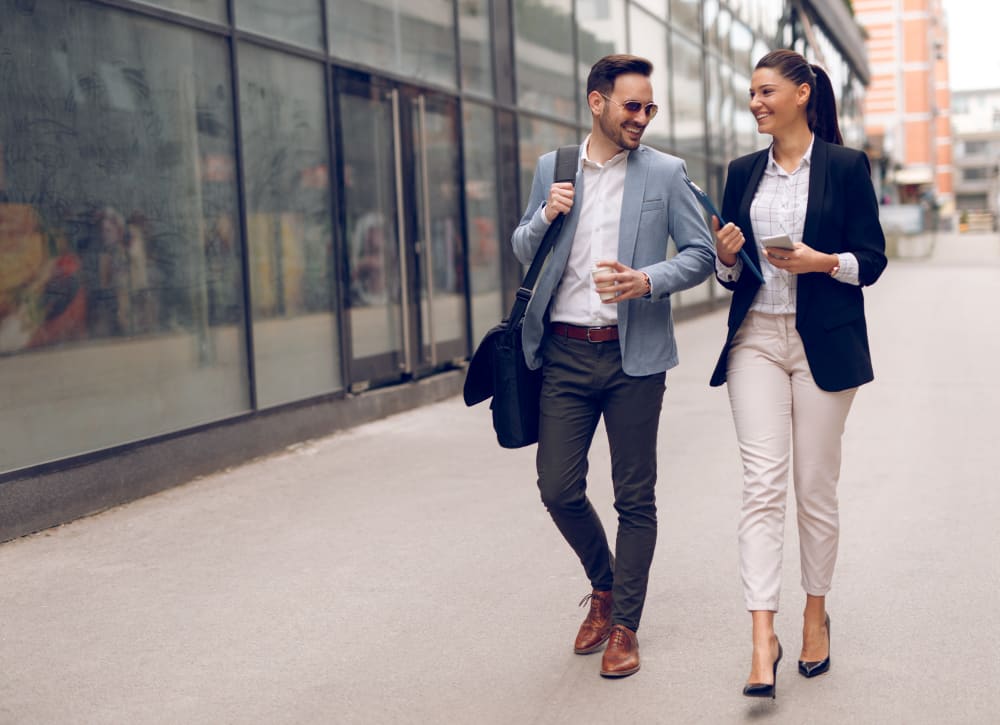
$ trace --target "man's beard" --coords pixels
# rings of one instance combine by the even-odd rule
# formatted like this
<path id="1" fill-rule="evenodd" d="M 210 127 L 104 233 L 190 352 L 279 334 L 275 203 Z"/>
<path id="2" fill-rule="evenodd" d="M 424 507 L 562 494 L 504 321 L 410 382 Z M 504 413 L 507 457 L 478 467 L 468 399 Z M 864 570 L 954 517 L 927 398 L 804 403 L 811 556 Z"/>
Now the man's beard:
<path id="1" fill-rule="evenodd" d="M 641 140 L 641 132 L 639 138 L 633 141 L 631 136 L 624 131 L 622 123 L 616 124 L 610 118 L 606 107 L 599 117 L 599 125 L 604 135 L 622 150 L 631 150 L 637 148 Z"/>

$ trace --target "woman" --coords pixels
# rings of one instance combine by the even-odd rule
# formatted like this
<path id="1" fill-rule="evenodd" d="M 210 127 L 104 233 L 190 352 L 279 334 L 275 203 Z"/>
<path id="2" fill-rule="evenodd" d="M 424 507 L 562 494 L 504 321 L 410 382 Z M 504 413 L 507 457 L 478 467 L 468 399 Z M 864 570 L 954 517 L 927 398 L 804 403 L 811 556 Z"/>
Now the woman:
<path id="1" fill-rule="evenodd" d="M 799 672 L 807 678 L 824 673 L 830 666 L 830 624 L 825 605 L 836 559 L 839 527 L 837 495 L 843 429 L 857 387 L 873 379 L 861 287 L 876 282 L 886 265 L 884 238 L 866 155 L 842 146 L 832 85 L 826 73 L 794 51 L 776 50 L 760 59 L 752 76 L 749 107 L 761 132 L 773 136 L 771 147 L 731 162 L 721 214 L 732 221 L 721 228 L 713 217 L 717 254 L 717 277 L 733 293 L 726 342 L 710 384 L 727 384 L 743 466 L 744 488 L 739 528 L 740 565 L 746 605 L 753 618 L 753 655 L 745 696 L 774 698 L 777 667 L 783 651 L 774 630 L 774 614 L 778 610 L 787 479 L 792 450 L 803 587 L 806 593 Z M 736 255 L 745 246 L 749 258 L 761 271 L 766 282 L 762 285 Z M 788 235 L 790 250 L 760 242 L 775 235 Z"/>

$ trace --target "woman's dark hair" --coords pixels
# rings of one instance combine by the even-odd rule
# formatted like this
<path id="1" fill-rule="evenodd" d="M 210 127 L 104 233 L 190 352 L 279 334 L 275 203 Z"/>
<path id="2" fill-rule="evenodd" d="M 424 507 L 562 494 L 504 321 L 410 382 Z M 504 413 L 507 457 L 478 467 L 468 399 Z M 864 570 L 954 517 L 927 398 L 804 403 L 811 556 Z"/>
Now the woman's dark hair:
<path id="1" fill-rule="evenodd" d="M 609 96 L 613 91 L 617 76 L 633 73 L 648 77 L 652 74 L 653 64 L 648 60 L 639 56 L 623 54 L 607 55 L 597 61 L 591 68 L 587 82 L 587 96 L 594 90 Z"/>
<path id="2" fill-rule="evenodd" d="M 835 96 L 831 81 L 827 73 L 818 65 L 811 64 L 800 54 L 792 50 L 780 49 L 769 52 L 758 61 L 755 69 L 766 68 L 774 69 L 783 77 L 797 85 L 805 83 L 810 86 L 811 91 L 807 109 L 807 117 L 809 128 L 821 138 L 828 142 L 843 145 L 843 138 L 839 128 Z"/>

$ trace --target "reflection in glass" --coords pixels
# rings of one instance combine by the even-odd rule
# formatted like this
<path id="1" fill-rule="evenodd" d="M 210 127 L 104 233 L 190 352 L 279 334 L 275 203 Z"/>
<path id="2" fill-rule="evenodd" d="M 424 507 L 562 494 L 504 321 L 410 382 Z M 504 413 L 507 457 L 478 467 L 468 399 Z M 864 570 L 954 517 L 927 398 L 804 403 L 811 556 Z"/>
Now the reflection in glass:
<path id="1" fill-rule="evenodd" d="M 465 200 L 467 212 L 467 228 L 472 316 L 473 341 L 478 342 L 492 326 L 498 323 L 503 316 L 501 286 L 500 245 L 502 240 L 497 226 L 498 218 L 496 181 L 497 177 L 494 122 L 492 110 L 467 102 L 464 106 L 464 138 L 474 142 L 466 144 L 464 157 L 465 165 Z"/>
<path id="2" fill-rule="evenodd" d="M 493 69 L 491 39 L 490 0 L 466 0 L 459 3 L 459 22 L 461 49 L 461 79 L 463 89 L 492 97 L 494 93 Z"/>
<path id="3" fill-rule="evenodd" d="M 668 17 L 668 0 L 632 0 L 633 4 L 641 5 L 643 7 L 656 18 L 662 20 L 666 21 Z"/>
<path id="4" fill-rule="evenodd" d="M 457 65 L 455 44 L 454 3 L 450 0 L 328 0 L 328 17 L 331 54 L 349 61 L 450 87 L 457 86 Z"/>
<path id="5" fill-rule="evenodd" d="M 706 94 L 707 115 L 709 144 L 712 153 L 721 147 L 724 130 L 725 120 L 722 115 L 723 96 L 727 94 L 727 88 L 720 83 L 720 64 L 716 56 L 709 54 L 706 58 L 706 71 L 707 75 Z"/>
<path id="6" fill-rule="evenodd" d="M 159 6 L 179 12 L 223 23 L 227 21 L 226 0 L 137 0 L 146 4 Z"/>
<path id="7" fill-rule="evenodd" d="M 738 72 L 751 73 L 754 61 L 752 58 L 753 36 L 749 28 L 739 22 L 732 22 L 729 35 L 734 67 Z"/>
<path id="8" fill-rule="evenodd" d="M 626 24 L 624 0 L 579 0 L 577 7 L 579 65 L 578 72 L 581 99 L 585 99 L 587 77 L 593 64 L 602 57 L 611 54 L 626 52 Z M 582 125 L 591 126 L 592 116 L 588 104 L 583 100 L 580 105 Z"/>
<path id="9" fill-rule="evenodd" d="M 575 117 L 578 101 L 573 66 L 573 52 L 574 32 L 572 20 L 572 0 L 515 0 L 515 46 L 518 106 L 534 111 L 553 114 L 561 118 L 571 119 Z"/>
<path id="10" fill-rule="evenodd" d="M 453 103 L 421 95 L 410 100 L 413 136 L 417 222 L 416 232 L 421 313 L 421 340 L 424 350 L 423 364 L 438 365 L 447 358 L 439 353 L 443 344 L 455 341 L 464 342 L 466 326 L 464 258 L 464 236 L 462 232 L 459 179 L 457 106 Z M 465 351 L 464 344 L 454 353 L 461 356 Z"/>
<path id="11" fill-rule="evenodd" d="M 699 14 L 701 0 L 671 0 L 671 12 L 670 19 L 672 28 L 681 29 L 687 33 L 690 38 L 701 38 L 701 24 Z"/>
<path id="12" fill-rule="evenodd" d="M 540 156 L 561 146 L 583 142 L 583 137 L 579 137 L 575 128 L 536 119 L 522 115 L 518 121 L 521 186 L 521 211 L 527 202 L 530 192 L 536 164 Z"/>
<path id="13" fill-rule="evenodd" d="M 240 45 L 240 97 L 245 167 L 257 392 L 260 407 L 335 391 L 341 387 L 333 288 L 332 241 L 324 80 L 321 65 L 250 45 Z"/>
<path id="14" fill-rule="evenodd" d="M 644 143 L 667 151 L 672 145 L 670 135 L 672 110 L 668 90 L 669 78 L 677 72 L 668 62 L 666 25 L 635 6 L 631 6 L 629 19 L 630 35 L 630 52 L 648 59 L 653 63 L 654 70 L 651 78 L 654 100 L 660 105 L 660 112 L 648 125 L 643 138 Z"/>
<path id="15" fill-rule="evenodd" d="M 282 0 L 278 3 L 274 0 L 235 0 L 234 9 L 236 26 L 292 43 L 315 49 L 321 49 L 323 44 L 320 0 Z"/>
<path id="16" fill-rule="evenodd" d="M 757 124 L 749 109 L 749 97 L 750 77 L 734 71 L 732 78 L 732 94 L 734 109 L 734 128 L 736 132 L 736 148 L 734 154 L 736 156 L 748 153 L 769 143 L 770 138 L 757 133 Z"/>
<path id="17" fill-rule="evenodd" d="M 381 87 L 358 83 L 356 87 L 339 93 L 340 125 L 342 132 L 343 195 L 349 288 L 348 302 L 351 336 L 351 357 L 355 360 L 381 357 L 388 358 L 388 369 L 397 370 L 404 365 L 402 319 L 400 304 L 400 267 L 397 220 L 396 147 L 394 93 Z"/>
<path id="18" fill-rule="evenodd" d="M 0 5 L 6 61 L 0 67 L 5 102 L 0 107 L 0 370 L 4 396 L 0 409 L 0 470 L 8 470 L 197 425 L 246 410 L 249 403 L 241 321 L 240 250 L 236 211 L 232 106 L 226 45 L 210 37 L 95 5 L 54 1 L 31 4 L 3 0 Z"/>
<path id="19" fill-rule="evenodd" d="M 674 33 L 672 40 L 672 62 L 674 105 L 676 147 L 682 158 L 691 153 L 704 154 L 705 118 L 705 108 L 703 96 L 703 61 L 700 47 Z"/>

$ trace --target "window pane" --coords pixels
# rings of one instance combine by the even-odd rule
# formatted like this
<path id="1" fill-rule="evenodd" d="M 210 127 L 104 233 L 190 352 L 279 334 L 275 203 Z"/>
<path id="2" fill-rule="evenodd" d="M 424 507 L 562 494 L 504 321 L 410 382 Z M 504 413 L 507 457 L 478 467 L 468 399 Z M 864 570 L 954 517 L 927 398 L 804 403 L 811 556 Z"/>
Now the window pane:
<path id="1" fill-rule="evenodd" d="M 245 166 L 257 391 L 259 405 L 266 406 L 321 394 L 341 388 L 334 286 L 325 93 L 322 65 L 249 45 L 240 45 L 241 115 Z"/>
<path id="2" fill-rule="evenodd" d="M 237 26 L 285 41 L 321 50 L 323 41 L 321 15 L 319 0 L 282 0 L 278 3 L 273 0 L 235 0 L 235 16 Z"/>
<path id="3" fill-rule="evenodd" d="M 467 335 L 466 289 L 464 252 L 465 242 L 462 226 L 459 145 L 459 123 L 458 104 L 452 99 L 422 94 L 410 100 L 414 157 L 414 184 L 416 195 L 416 236 L 419 252 L 416 273 L 419 278 L 421 313 L 421 336 L 427 360 L 432 358 L 431 343 L 435 346 L 452 341 L 465 342 Z"/>
<path id="4" fill-rule="evenodd" d="M 571 15 L 572 0 L 515 0 L 515 48 L 519 106 L 535 111 L 551 113 L 571 121 L 576 116 L 577 102 L 573 69 L 573 27 Z"/>
<path id="5" fill-rule="evenodd" d="M 643 7 L 657 18 L 666 21 L 668 16 L 668 0 L 632 0 L 632 3 Z"/>
<path id="6" fill-rule="evenodd" d="M 738 22 L 733 22 L 730 31 L 730 40 L 731 52 L 735 68 L 738 72 L 745 73 L 751 72 L 755 60 L 752 59 L 753 36 L 748 28 L 744 25 Z"/>
<path id="7" fill-rule="evenodd" d="M 579 64 L 578 73 L 581 100 L 586 97 L 586 84 L 590 69 L 595 62 L 606 55 L 627 52 L 624 0 L 579 0 L 577 7 Z M 587 126 L 591 126 L 592 118 L 588 105 L 585 101 L 581 103 L 581 123 Z"/>
<path id="8" fill-rule="evenodd" d="M 0 470 L 7 470 L 193 426 L 245 410 L 248 406 L 242 326 L 240 240 L 237 223 L 229 66 L 226 45 L 213 38 L 96 5 L 52 0 L 32 6 L 7 0 L 0 1 L 2 47 L 9 50 L 5 57 L 0 126 L 0 372 L 5 397 L 0 407 Z"/>
<path id="9" fill-rule="evenodd" d="M 381 70 L 389 70 L 412 78 L 456 87 L 457 77 L 453 0 L 409 0 L 405 3 L 394 0 L 329 0 L 329 31 L 332 55 Z"/>
<path id="10" fill-rule="evenodd" d="M 654 70 L 651 78 L 654 100 L 660 105 L 660 112 L 648 125 L 642 142 L 665 150 L 672 146 L 670 138 L 671 110 L 669 101 L 668 84 L 671 69 L 667 61 L 667 26 L 633 5 L 630 14 L 630 52 L 648 59 L 653 63 Z"/>
<path id="11" fill-rule="evenodd" d="M 700 37 L 701 27 L 699 15 L 699 7 L 702 0 L 671 0 L 671 13 L 670 20 L 672 27 L 681 29 L 688 33 L 690 37 L 696 38 Z"/>
<path id="12" fill-rule="evenodd" d="M 489 0 L 466 0 L 459 3 L 459 22 L 462 47 L 461 51 L 462 67 L 461 71 L 463 88 L 490 96 L 494 95 L 492 54 L 491 43 L 491 28 L 489 12 L 490 4 Z"/>
<path id="13" fill-rule="evenodd" d="M 676 148 L 682 157 L 689 153 L 704 154 L 705 117 L 705 109 L 703 97 L 703 67 L 701 47 L 689 42 L 674 33 L 673 40 L 673 60 L 672 65 Z"/>
<path id="14" fill-rule="evenodd" d="M 710 147 L 714 154 L 722 144 L 722 139 L 727 124 L 722 113 L 724 95 L 727 95 L 727 88 L 722 86 L 720 79 L 719 60 L 713 55 L 709 55 L 706 60 L 707 80 L 706 88 L 707 94 L 706 100 L 709 141 Z"/>
<path id="15" fill-rule="evenodd" d="M 137 0 L 150 5 L 155 5 L 179 12 L 223 23 L 227 22 L 226 0 Z"/>
<path id="16" fill-rule="evenodd" d="M 495 132 L 493 114 L 489 108 L 468 103 L 464 104 L 465 171 L 465 195 L 467 214 L 467 230 L 473 324 L 473 342 L 477 343 L 491 327 L 499 322 L 503 316 L 501 288 L 500 243 L 501 236 L 498 231 L 498 211 L 497 206 Z"/>
<path id="17" fill-rule="evenodd" d="M 758 134 L 756 122 L 749 110 L 749 97 L 750 77 L 735 71 L 732 77 L 732 94 L 734 109 L 734 127 L 736 131 L 736 148 L 734 156 L 744 154 L 761 147 L 769 141 L 769 137 Z"/>

